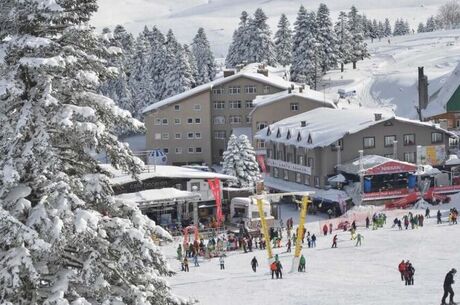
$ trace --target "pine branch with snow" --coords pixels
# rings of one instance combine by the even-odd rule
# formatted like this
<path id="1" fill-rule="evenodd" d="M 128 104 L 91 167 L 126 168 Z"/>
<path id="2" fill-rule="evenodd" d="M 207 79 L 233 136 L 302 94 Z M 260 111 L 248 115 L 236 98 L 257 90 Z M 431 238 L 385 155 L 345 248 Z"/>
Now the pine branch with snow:
<path id="1" fill-rule="evenodd" d="M 203 28 L 199 28 L 197 33 L 193 40 L 192 47 L 192 52 L 195 58 L 197 67 L 197 76 L 195 77 L 196 85 L 205 84 L 215 79 L 216 73 L 216 66 L 215 59 L 212 53 L 209 42 L 206 36 L 205 32 Z"/>
<path id="2" fill-rule="evenodd" d="M 287 66 L 291 64 L 292 58 L 292 31 L 290 28 L 289 20 L 287 18 L 285 14 L 282 14 L 279 21 L 278 25 L 278 29 L 275 35 L 274 46 L 275 44 L 276 58 L 277 62 L 283 66 Z"/>

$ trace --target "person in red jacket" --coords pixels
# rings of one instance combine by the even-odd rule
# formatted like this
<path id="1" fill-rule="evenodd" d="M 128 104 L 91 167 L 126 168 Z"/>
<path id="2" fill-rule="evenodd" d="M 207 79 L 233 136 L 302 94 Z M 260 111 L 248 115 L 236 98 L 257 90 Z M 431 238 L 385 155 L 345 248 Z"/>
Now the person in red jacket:
<path id="1" fill-rule="evenodd" d="M 323 228 L 323 232 L 325 236 L 326 236 L 328 232 L 328 228 L 327 224 L 324 224 Z"/>
<path id="2" fill-rule="evenodd" d="M 400 273 L 401 277 L 401 281 L 404 281 L 404 275 L 406 267 L 406 264 L 403 259 L 402 262 L 399 264 L 398 269 Z"/>

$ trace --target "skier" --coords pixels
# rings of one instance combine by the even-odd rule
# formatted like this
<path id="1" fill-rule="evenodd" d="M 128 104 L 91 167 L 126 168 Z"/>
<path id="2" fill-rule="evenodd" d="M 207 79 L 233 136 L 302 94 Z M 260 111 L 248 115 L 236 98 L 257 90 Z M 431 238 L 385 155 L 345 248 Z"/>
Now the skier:
<path id="1" fill-rule="evenodd" d="M 337 238 L 338 240 L 337 234 L 333 237 L 333 241 L 331 249 L 332 248 L 337 248 Z"/>
<path id="2" fill-rule="evenodd" d="M 364 239 L 364 238 L 359 232 L 356 237 L 357 241 L 355 246 L 359 246 L 357 245 L 361 246 L 362 239 Z"/>
<path id="3" fill-rule="evenodd" d="M 188 261 L 187 257 L 184 257 L 183 263 L 184 267 L 184 271 L 187 272 L 189 272 L 189 268 Z"/>
<path id="4" fill-rule="evenodd" d="M 300 260 L 298 270 L 300 272 L 305 272 L 306 259 L 305 258 L 303 254 L 302 253 Z"/>
<path id="5" fill-rule="evenodd" d="M 254 257 L 251 261 L 252 270 L 255 272 L 256 272 L 256 268 L 258 267 L 258 262 L 255 256 Z"/>
<path id="6" fill-rule="evenodd" d="M 457 272 L 455 268 L 454 268 L 446 274 L 445 280 L 443 285 L 444 291 L 444 292 L 441 305 L 446 305 L 446 299 L 449 294 L 449 303 L 450 305 L 457 304 L 453 301 L 454 293 L 452 287 L 453 282 L 454 284 L 454 279 L 453 279 L 456 273 Z"/>
<path id="7" fill-rule="evenodd" d="M 222 254 L 219 259 L 220 266 L 220 270 L 224 270 L 225 269 L 224 260 L 224 255 Z"/>
<path id="8" fill-rule="evenodd" d="M 273 280 L 277 269 L 277 265 L 275 261 L 271 263 L 270 267 L 272 278 Z"/>
<path id="9" fill-rule="evenodd" d="M 194 258 L 193 256 L 194 265 L 195 267 L 199 267 L 200 266 L 198 260 L 198 253 L 195 253 Z"/>
<path id="10" fill-rule="evenodd" d="M 291 240 L 289 239 L 286 245 L 287 247 L 287 251 L 285 252 L 291 252 Z"/>
<path id="11" fill-rule="evenodd" d="M 402 223 L 400 219 L 398 221 L 398 226 L 399 230 L 402 230 Z"/>
<path id="12" fill-rule="evenodd" d="M 437 224 L 441 224 L 442 222 L 441 218 L 442 214 L 441 214 L 440 210 L 438 210 L 437 215 Z"/>
<path id="13" fill-rule="evenodd" d="M 311 247 L 314 248 L 316 247 L 316 236 L 314 233 L 311 238 Z"/>
<path id="14" fill-rule="evenodd" d="M 276 263 L 277 271 L 276 269 L 276 274 L 277 278 L 280 277 L 278 278 L 282 279 L 282 269 L 283 269 L 282 265 L 280 261 L 277 261 Z"/>
<path id="15" fill-rule="evenodd" d="M 405 261 L 403 259 L 402 262 L 398 265 L 398 269 L 400 273 L 401 277 L 401 281 L 404 281 L 404 276 L 406 265 Z"/>

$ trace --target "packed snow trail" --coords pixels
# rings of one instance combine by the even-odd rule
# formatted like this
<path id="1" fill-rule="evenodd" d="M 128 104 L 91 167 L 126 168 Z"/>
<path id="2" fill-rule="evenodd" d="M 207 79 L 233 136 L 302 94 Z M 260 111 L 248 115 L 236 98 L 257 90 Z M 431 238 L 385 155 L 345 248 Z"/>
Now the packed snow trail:
<path id="1" fill-rule="evenodd" d="M 227 252 L 226 270 L 220 272 L 217 258 L 200 262 L 201 267 L 190 267 L 190 273 L 180 272 L 170 280 L 174 291 L 180 295 L 198 298 L 203 305 L 252 304 L 276 305 L 280 304 L 319 305 L 377 304 L 381 305 L 408 304 L 439 304 L 443 293 L 442 286 L 445 274 L 453 267 L 458 268 L 460 257 L 458 249 L 457 237 L 460 233 L 460 226 L 446 224 L 436 225 L 436 217 L 425 220 L 424 227 L 400 231 L 391 227 L 395 212 L 387 212 L 387 223 L 383 229 L 373 230 L 358 226 L 358 232 L 365 236 L 361 247 L 355 247 L 356 240 L 350 240 L 350 232 L 334 231 L 333 235 L 321 236 L 318 223 L 307 223 L 307 229 L 318 236 L 317 247 L 303 250 L 306 260 L 306 273 L 288 273 L 293 257 L 293 253 L 285 253 L 286 238 L 283 234 L 283 248 L 275 248 L 274 253 L 279 254 L 283 267 L 283 279 L 273 281 L 269 275 L 265 251 L 256 249 L 251 254 L 240 251 Z M 414 286 L 406 286 L 400 279 L 398 264 L 403 260 L 410 260 L 415 269 Z M 180 270 L 180 265 L 173 255 L 176 244 L 168 247 L 169 258 L 174 270 Z M 257 257 L 260 266 L 255 274 L 251 269 L 250 262 L 253 256 Z M 331 249 L 332 238 L 337 232 L 339 239 L 337 249 Z M 446 212 L 452 205 L 443 205 L 443 220 L 447 220 Z M 433 207 L 430 215 L 435 215 L 438 207 Z M 454 291 L 460 292 L 460 287 L 454 284 Z M 424 214 L 424 210 L 414 210 L 415 213 Z"/>

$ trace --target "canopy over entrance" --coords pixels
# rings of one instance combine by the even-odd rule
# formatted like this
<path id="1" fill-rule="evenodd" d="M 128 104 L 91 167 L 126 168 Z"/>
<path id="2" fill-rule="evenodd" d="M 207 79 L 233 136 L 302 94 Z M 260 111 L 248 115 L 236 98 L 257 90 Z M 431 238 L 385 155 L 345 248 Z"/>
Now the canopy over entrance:
<path id="1" fill-rule="evenodd" d="M 365 155 L 362 159 L 364 175 L 381 175 L 412 172 L 417 172 L 417 166 L 414 164 L 380 156 L 376 155 Z M 338 171 L 354 175 L 359 175 L 360 167 L 360 163 L 359 158 L 351 162 L 340 165 L 337 166 Z"/>

